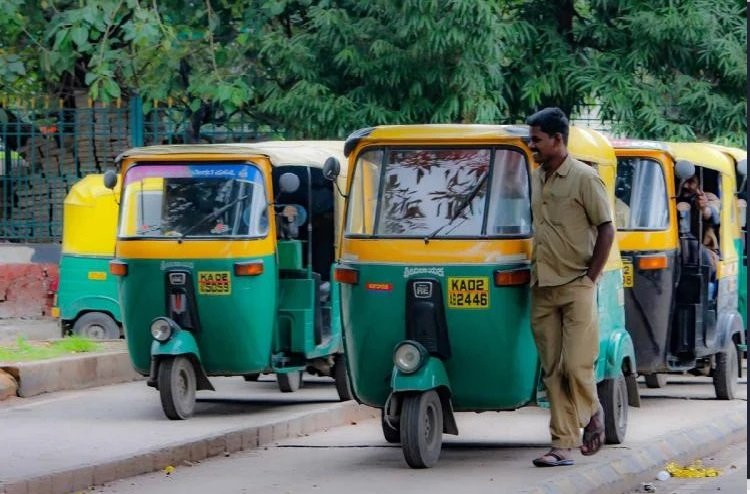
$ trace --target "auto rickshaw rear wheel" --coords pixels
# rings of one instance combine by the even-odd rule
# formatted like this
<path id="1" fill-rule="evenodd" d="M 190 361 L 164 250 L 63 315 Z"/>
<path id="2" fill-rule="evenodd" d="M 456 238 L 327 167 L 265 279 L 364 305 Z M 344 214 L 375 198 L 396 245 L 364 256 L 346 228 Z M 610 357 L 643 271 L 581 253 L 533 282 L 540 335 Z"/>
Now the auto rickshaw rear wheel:
<path id="1" fill-rule="evenodd" d="M 388 443 L 395 444 L 399 443 L 401 439 L 400 434 L 400 429 L 398 421 L 387 421 L 386 418 L 384 409 L 381 409 L 381 425 L 383 433 L 385 439 Z"/>
<path id="2" fill-rule="evenodd" d="M 243 375 L 244 380 L 247 382 L 253 382 L 258 381 L 259 377 L 260 377 L 260 373 L 250 373 L 252 374 L 247 374 Z"/>
<path id="3" fill-rule="evenodd" d="M 736 344 L 731 340 L 725 352 L 716 353 L 715 358 L 716 365 L 713 375 L 713 382 L 717 399 L 724 400 L 734 400 L 738 381 L 738 358 Z"/>
<path id="4" fill-rule="evenodd" d="M 108 314 L 101 312 L 88 312 L 79 317 L 75 322 L 72 330 L 73 334 L 92 339 L 119 339 L 121 333 L 118 324 Z"/>
<path id="5" fill-rule="evenodd" d="M 628 413 L 628 397 L 627 384 L 624 376 L 621 374 L 613 379 L 606 379 L 600 382 L 597 386 L 599 400 L 604 410 L 605 418 L 605 442 L 608 444 L 619 444 L 623 442 L 627 431 Z"/>
<path id="6" fill-rule="evenodd" d="M 661 388 L 667 385 L 667 374 L 650 374 L 645 376 L 645 382 L 648 388 L 655 389 Z"/>
<path id="7" fill-rule="evenodd" d="M 345 356 L 342 354 L 337 354 L 334 358 L 333 372 L 332 372 L 335 382 L 336 388 L 340 401 L 347 401 L 353 398 L 347 374 Z"/>
<path id="8" fill-rule="evenodd" d="M 303 371 L 294 371 L 296 372 L 283 373 L 279 373 L 276 375 L 277 379 L 277 383 L 280 391 L 285 392 L 292 392 L 296 391 L 302 387 L 302 383 L 303 381 L 302 377 Z"/>
<path id="9" fill-rule="evenodd" d="M 434 389 L 426 392 L 409 394 L 404 396 L 400 418 L 400 436 L 403 454 L 408 465 L 412 468 L 428 468 L 434 466 L 438 461 L 442 445 L 443 421 L 442 406 L 439 396 Z"/>
<path id="10" fill-rule="evenodd" d="M 162 359 L 159 364 L 158 377 L 158 388 L 164 413 L 171 420 L 183 420 L 192 416 L 195 408 L 196 380 L 195 369 L 189 359 L 184 356 L 178 356 Z"/>

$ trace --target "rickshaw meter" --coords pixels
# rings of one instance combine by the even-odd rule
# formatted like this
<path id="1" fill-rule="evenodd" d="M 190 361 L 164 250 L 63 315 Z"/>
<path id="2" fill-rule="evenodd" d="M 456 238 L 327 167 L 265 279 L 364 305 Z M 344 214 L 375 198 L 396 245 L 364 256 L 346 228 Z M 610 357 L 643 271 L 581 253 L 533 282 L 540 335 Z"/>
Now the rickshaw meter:
<path id="1" fill-rule="evenodd" d="M 394 364 L 404 373 L 408 374 L 416 372 L 421 366 L 425 360 L 428 351 L 420 344 L 414 341 L 405 341 L 396 346 L 394 353 Z"/>
<path id="2" fill-rule="evenodd" d="M 152 322 L 150 326 L 150 330 L 153 338 L 160 342 L 165 342 L 170 339 L 173 334 L 174 330 L 174 323 L 170 320 L 164 317 L 156 317 Z"/>

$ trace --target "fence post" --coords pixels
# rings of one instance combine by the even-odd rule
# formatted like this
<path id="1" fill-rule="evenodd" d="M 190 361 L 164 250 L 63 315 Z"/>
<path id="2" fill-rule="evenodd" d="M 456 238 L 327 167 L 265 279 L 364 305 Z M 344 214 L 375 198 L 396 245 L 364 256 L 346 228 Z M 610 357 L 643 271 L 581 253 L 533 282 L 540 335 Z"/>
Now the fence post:
<path id="1" fill-rule="evenodd" d="M 130 109 L 129 114 L 131 133 L 131 143 L 133 147 L 144 146 L 144 123 L 143 102 L 139 93 L 136 92 L 131 95 L 129 102 Z"/>

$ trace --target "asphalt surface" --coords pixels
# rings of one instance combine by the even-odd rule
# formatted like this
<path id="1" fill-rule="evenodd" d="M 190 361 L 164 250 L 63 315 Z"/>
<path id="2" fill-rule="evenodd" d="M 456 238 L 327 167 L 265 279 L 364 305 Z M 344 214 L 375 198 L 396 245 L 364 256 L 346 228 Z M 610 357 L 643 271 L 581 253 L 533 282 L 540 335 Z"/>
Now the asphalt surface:
<path id="1" fill-rule="evenodd" d="M 379 420 L 371 420 L 310 435 L 277 442 L 268 447 L 241 453 L 228 458 L 206 460 L 200 464 L 180 465 L 171 473 L 158 472 L 109 483 L 95 490 L 102 493 L 235 493 L 254 492 L 283 493 L 324 492 L 328 494 L 422 492 L 454 494 L 458 492 L 485 493 L 576 492 L 576 485 L 591 481 L 591 475 L 615 476 L 619 475 L 630 482 L 618 492 L 625 492 L 642 481 L 652 480 L 670 458 L 666 457 L 652 471 L 630 476 L 610 467 L 629 454 L 657 457 L 669 442 L 695 433 L 693 459 L 699 458 L 703 440 L 709 442 L 705 427 L 728 416 L 746 416 L 746 379 L 741 380 L 740 399 L 730 402 L 716 400 L 709 378 L 677 378 L 678 383 L 653 391 L 641 384 L 643 406 L 639 409 L 631 408 L 628 434 L 625 444 L 604 447 L 598 455 L 587 457 L 575 454 L 576 466 L 538 469 L 530 461 L 547 449 L 547 411 L 534 407 L 504 413 L 458 414 L 459 436 L 445 436 L 441 459 L 435 468 L 424 470 L 412 470 L 406 466 L 399 446 L 386 443 L 381 434 Z M 617 494 L 603 484 L 600 493 Z M 664 440 L 658 448 L 653 447 L 659 440 Z M 672 492 L 659 487 L 658 492 Z"/>

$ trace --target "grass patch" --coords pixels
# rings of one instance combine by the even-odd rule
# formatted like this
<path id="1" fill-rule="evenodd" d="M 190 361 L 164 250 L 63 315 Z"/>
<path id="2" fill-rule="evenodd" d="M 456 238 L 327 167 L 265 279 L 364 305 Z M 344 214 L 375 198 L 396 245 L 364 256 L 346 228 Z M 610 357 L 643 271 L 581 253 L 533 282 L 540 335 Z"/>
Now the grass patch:
<path id="1" fill-rule="evenodd" d="M 50 342 L 29 342 L 23 336 L 19 336 L 14 345 L 10 345 L 0 346 L 0 361 L 24 361 L 43 360 L 71 354 L 97 351 L 101 345 L 88 339 L 77 336 L 72 336 L 66 337 L 61 340 Z"/>

